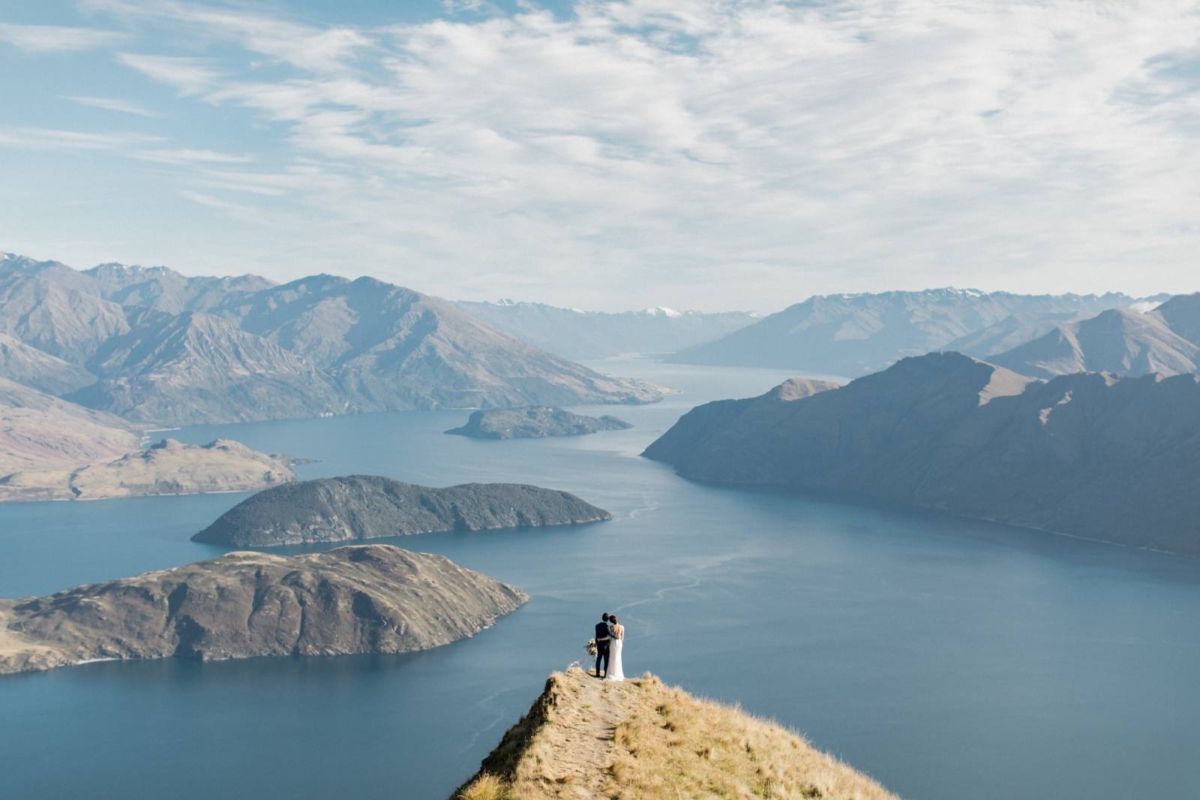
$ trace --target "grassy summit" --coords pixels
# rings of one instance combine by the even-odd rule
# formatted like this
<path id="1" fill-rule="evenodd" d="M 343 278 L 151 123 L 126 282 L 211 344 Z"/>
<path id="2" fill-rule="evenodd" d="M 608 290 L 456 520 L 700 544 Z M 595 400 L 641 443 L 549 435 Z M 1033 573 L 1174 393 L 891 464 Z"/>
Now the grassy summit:
<path id="1" fill-rule="evenodd" d="M 479 773 L 455 794 L 456 800 L 539 800 L 543 798 L 613 798 L 647 800 L 705 797 L 728 798 L 835 798 L 839 800 L 896 800 L 894 796 L 871 779 L 808 745 L 802 738 L 773 723 L 752 716 L 736 708 L 698 699 L 651 676 L 615 684 L 601 682 L 576 669 L 550 676 L 544 692 L 525 717 L 507 732 L 498 747 L 485 759 Z"/>

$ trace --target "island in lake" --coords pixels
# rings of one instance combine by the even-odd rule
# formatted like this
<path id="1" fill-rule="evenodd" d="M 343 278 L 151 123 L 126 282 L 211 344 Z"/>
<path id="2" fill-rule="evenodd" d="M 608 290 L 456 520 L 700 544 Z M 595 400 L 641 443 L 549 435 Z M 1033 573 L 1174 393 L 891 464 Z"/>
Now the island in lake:
<path id="1" fill-rule="evenodd" d="M 1200 556 L 1200 377 L 1194 375 L 1122 377 L 1104 373 L 1079 373 L 1042 382 L 954 352 L 904 359 L 885 371 L 856 380 L 840 388 L 800 380 L 758 398 L 710 403 L 692 410 L 644 452 L 644 456 L 671 464 L 684 477 L 715 484 L 785 489 L 910 505 L 1121 544 Z"/>
<path id="2" fill-rule="evenodd" d="M 527 408 L 484 410 L 473 412 L 465 426 L 444 431 L 448 434 L 461 435 L 478 439 L 503 440 L 519 438 L 535 438 L 583 435 L 604 431 L 629 429 L 633 426 L 613 416 L 592 417 L 580 415 L 555 407 L 525 407 Z"/>
<path id="3" fill-rule="evenodd" d="M 895 796 L 868 777 L 815 748 L 790 731 L 737 709 L 694 697 L 649 675 L 619 683 L 602 682 L 577 669 L 550 676 L 543 693 L 524 717 L 507 732 L 473 778 L 453 795 L 453 800 L 485 800 L 616 797 L 655 800 L 698 797 L 823 798 L 827 800 L 896 800 Z"/>
<path id="4" fill-rule="evenodd" d="M 100 660 L 180 657 L 207 660 L 268 656 L 411 652 L 440 646 L 477 633 L 529 600 L 522 592 L 482 574 L 460 567 L 440 555 L 414 553 L 387 545 L 355 545 L 309 555 L 287 557 L 237 551 L 209 561 L 108 582 L 85 585 L 42 598 L 0 601 L 0 674 L 48 669 Z"/>
<path id="5" fill-rule="evenodd" d="M 347 541 L 438 532 L 583 524 L 611 519 L 613 515 L 567 492 L 519 484 L 467 484 L 443 488 L 424 487 L 377 476 L 355 476 L 302 481 L 264 490 L 232 508 L 204 530 L 192 537 L 196 541 L 222 545 L 262 547 L 293 544 Z"/>

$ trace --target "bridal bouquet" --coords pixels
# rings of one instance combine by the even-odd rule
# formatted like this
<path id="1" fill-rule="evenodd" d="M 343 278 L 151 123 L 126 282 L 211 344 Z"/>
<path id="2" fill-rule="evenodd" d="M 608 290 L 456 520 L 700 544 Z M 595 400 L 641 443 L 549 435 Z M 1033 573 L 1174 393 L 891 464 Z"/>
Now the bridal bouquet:
<path id="1" fill-rule="evenodd" d="M 595 657 L 598 653 L 596 640 L 593 638 L 589 639 L 585 646 L 586 651 L 589 656 Z"/>

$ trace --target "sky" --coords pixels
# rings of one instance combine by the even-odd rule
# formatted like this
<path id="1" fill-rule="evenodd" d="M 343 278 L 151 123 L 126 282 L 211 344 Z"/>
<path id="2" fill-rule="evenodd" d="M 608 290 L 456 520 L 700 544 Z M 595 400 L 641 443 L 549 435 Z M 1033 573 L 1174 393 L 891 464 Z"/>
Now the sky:
<path id="1" fill-rule="evenodd" d="M 646 307 L 773 311 L 814 294 L 955 286 L 1037 293 L 1124 291 L 1137 295 L 1200 290 L 1200 0 L 905 0 L 537 2 L 341 0 L 194 2 L 187 0 L 0 0 L 0 250 L 86 267 L 105 261 L 169 266 L 189 274 L 262 274 L 282 282 L 318 272 L 369 275 L 456 300 L 513 298 L 602 311 Z"/>

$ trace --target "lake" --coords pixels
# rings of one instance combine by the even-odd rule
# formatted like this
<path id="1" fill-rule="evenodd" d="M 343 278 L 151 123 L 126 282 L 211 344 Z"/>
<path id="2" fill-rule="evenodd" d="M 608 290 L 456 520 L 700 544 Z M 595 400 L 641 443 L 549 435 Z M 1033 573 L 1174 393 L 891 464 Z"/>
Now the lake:
<path id="1" fill-rule="evenodd" d="M 1200 562 L 929 513 L 854 506 L 696 485 L 637 455 L 688 408 L 711 399 L 758 394 L 788 376 L 781 372 L 676 366 L 628 359 L 592 365 L 613 373 L 646 377 L 684 391 L 655 406 L 575 410 L 619 415 L 635 428 L 576 438 L 486 443 L 441 433 L 465 421 L 466 412 L 416 412 L 189 428 L 170 434 L 191 443 L 229 436 L 261 450 L 321 460 L 299 468 L 302 478 L 367 472 L 434 486 L 476 481 L 517 481 L 567 489 L 614 513 L 613 521 L 580 527 L 435 535 L 381 541 L 439 554 L 526 590 L 532 602 L 472 639 L 415 655 L 193 662 L 104 663 L 0 679 L 0 798 L 334 798 L 445 799 L 537 697 L 548 673 L 584 656 L 582 647 L 602 611 L 618 612 L 627 628 L 626 673 L 652 671 L 671 683 L 779 720 L 905 797 L 933 800 L 1044 798 L 1200 797 L 1195 727 L 1200 720 Z M 224 550 L 187 539 L 246 495 L 225 495 L 0 506 L 0 596 L 19 597 L 209 558 Z"/>

